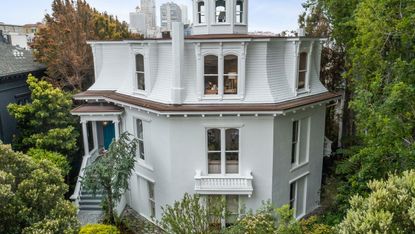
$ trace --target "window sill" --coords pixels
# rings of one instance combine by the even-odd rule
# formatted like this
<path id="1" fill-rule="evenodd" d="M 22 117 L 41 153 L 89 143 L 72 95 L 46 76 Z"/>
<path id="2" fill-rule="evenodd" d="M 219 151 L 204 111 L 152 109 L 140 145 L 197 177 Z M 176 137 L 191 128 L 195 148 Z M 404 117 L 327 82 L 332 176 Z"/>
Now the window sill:
<path id="1" fill-rule="evenodd" d="M 247 26 L 247 24 L 245 23 L 235 23 L 235 26 Z"/>
<path id="2" fill-rule="evenodd" d="M 305 95 L 303 94 L 308 94 L 312 91 L 310 90 L 296 90 L 296 96 Z"/>
<path id="3" fill-rule="evenodd" d="M 304 162 L 306 163 L 298 164 L 294 164 L 292 165 L 292 169 L 290 169 L 290 171 L 291 173 L 296 171 L 300 169 L 301 168 L 305 167 L 305 166 L 309 165 L 309 162 Z"/>
<path id="4" fill-rule="evenodd" d="M 196 27 L 204 27 L 208 25 L 205 23 L 201 23 L 193 26 Z"/>
<path id="5" fill-rule="evenodd" d="M 139 166 L 152 172 L 154 172 L 154 168 L 147 164 L 144 160 L 140 159 L 137 161 L 137 163 Z"/>
<path id="6" fill-rule="evenodd" d="M 226 23 L 219 23 L 215 22 L 217 23 L 212 24 L 212 26 L 229 26 L 232 24 L 228 23 L 224 22 Z"/>
<path id="7" fill-rule="evenodd" d="M 224 95 L 205 95 L 200 99 L 203 100 L 221 100 L 219 101 L 226 100 L 243 100 L 244 98 L 242 96 L 238 95 L 231 95 L 228 94 Z"/>

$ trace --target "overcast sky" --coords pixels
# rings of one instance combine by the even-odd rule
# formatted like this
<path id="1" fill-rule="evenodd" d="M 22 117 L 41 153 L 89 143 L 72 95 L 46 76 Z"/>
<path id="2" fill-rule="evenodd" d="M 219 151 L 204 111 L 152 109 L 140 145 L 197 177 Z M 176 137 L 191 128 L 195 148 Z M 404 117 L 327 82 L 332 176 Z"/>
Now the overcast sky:
<path id="1" fill-rule="evenodd" d="M 298 28 L 297 20 L 299 15 L 302 11 L 301 3 L 306 0 L 250 0 L 249 5 L 249 31 L 269 31 L 277 33 L 286 30 L 294 30 Z M 9 24 L 23 24 L 39 22 L 43 19 L 45 12 L 51 13 L 51 4 L 52 0 L 1 0 L 0 9 L 0 21 Z M 86 0 L 99 11 L 106 11 L 111 14 L 116 15 L 120 19 L 128 22 L 129 12 L 134 11 L 136 6 L 139 5 L 140 0 Z M 189 18 L 192 18 L 192 0 L 170 0 L 180 4 L 188 5 L 189 11 Z M 163 3 L 170 1 L 168 0 L 156 0 L 157 6 L 157 18 L 159 21 L 159 6 Z"/>

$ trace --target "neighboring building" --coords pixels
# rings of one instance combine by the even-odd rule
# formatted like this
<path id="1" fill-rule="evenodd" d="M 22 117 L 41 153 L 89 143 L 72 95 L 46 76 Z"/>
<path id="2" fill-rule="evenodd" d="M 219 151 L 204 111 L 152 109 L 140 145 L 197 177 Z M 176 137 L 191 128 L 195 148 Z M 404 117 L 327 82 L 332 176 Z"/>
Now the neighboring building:
<path id="1" fill-rule="evenodd" d="M 141 0 L 141 8 L 137 7 L 135 12 L 130 13 L 130 24 L 129 26 L 131 32 L 143 34 L 145 38 L 154 38 L 159 37 L 160 32 L 156 24 L 156 20 L 155 1 L 153 0 Z"/>
<path id="2" fill-rule="evenodd" d="M 270 36 L 248 35 L 248 0 L 194 0 L 193 35 L 185 37 L 183 23 L 173 23 L 171 39 L 114 41 L 90 41 L 94 54 L 96 82 L 88 91 L 75 95 L 75 100 L 87 102 L 71 112 L 81 118 L 85 148 L 81 174 L 85 166 L 94 162 L 102 148 L 107 149 L 113 138 L 118 139 L 122 132 L 129 132 L 138 138 L 137 160 L 129 186 L 118 206 L 119 213 L 127 204 L 148 219 L 160 220 L 163 214 L 161 207 L 181 199 L 185 193 L 202 194 L 208 205 L 217 197 L 224 197 L 232 217 L 222 221 L 221 225 L 232 224 L 242 207 L 255 210 L 261 207 L 263 201 L 271 200 L 277 207 L 288 203 L 295 210 L 295 218 L 302 218 L 319 207 L 323 160 L 326 105 L 338 99 L 339 95 L 328 92 L 319 79 L 323 39 L 300 37 L 289 38 Z M 99 201 L 92 206 L 87 193 L 83 193 L 79 179 L 72 198 L 82 210 L 94 208 L 99 209 Z"/>
<path id="3" fill-rule="evenodd" d="M 10 144 L 13 137 L 16 133 L 16 121 L 8 114 L 7 105 L 11 103 L 15 103 L 24 104 L 30 101 L 30 92 L 26 83 L 27 77 L 30 73 L 38 77 L 42 77 L 46 67 L 35 62 L 30 51 L 2 42 L 0 38 L 0 140 L 4 143 Z"/>
<path id="4" fill-rule="evenodd" d="M 14 46 L 18 46 L 25 49 L 30 49 L 30 44 L 32 43 L 39 26 L 41 25 L 41 23 L 33 24 L 27 24 L 22 26 L 18 25 L 12 25 L 8 24 L 0 23 L 0 32 L 2 32 L 3 38 L 3 40 L 5 40 L 10 44 Z"/>
<path id="5" fill-rule="evenodd" d="M 173 22 L 182 22 L 182 14 L 180 6 L 173 2 L 169 2 L 162 5 L 161 5 L 160 9 L 160 13 L 161 21 L 160 19 L 161 27 L 161 31 L 171 31 Z"/>
<path id="6" fill-rule="evenodd" d="M 180 5 L 182 17 L 182 23 L 186 25 L 190 24 L 190 21 L 188 15 L 188 7 L 185 5 Z"/>

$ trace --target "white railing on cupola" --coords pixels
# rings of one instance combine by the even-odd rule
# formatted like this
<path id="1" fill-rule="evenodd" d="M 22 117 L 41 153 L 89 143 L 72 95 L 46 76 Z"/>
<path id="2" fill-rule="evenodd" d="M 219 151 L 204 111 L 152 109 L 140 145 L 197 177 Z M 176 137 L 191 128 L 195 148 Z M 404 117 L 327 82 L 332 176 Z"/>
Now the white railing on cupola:
<path id="1" fill-rule="evenodd" d="M 248 176 L 234 175 L 212 175 L 202 176 L 201 171 L 197 170 L 195 177 L 195 192 L 199 194 L 210 195 L 246 195 L 251 196 L 253 192 L 253 177 L 251 172 L 248 173 Z"/>

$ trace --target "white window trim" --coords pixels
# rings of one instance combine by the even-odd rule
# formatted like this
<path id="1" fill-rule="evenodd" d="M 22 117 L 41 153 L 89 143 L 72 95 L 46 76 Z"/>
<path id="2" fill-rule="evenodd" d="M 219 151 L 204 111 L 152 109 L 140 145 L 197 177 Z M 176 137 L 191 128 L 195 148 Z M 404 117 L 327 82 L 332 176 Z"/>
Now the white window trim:
<path id="1" fill-rule="evenodd" d="M 244 206 L 242 199 L 241 200 L 242 195 L 232 194 L 228 194 L 224 195 L 222 194 L 219 194 L 215 195 L 207 195 L 203 196 L 202 202 L 204 206 L 208 205 L 208 197 L 211 196 L 225 197 L 226 200 L 226 196 L 237 196 L 238 198 L 238 218 L 242 216 L 240 215 L 243 215 L 243 213 L 241 213 L 242 209 L 243 204 Z M 224 218 L 222 214 L 221 223 L 221 228 L 225 228 L 226 226 L 226 221 L 225 216 Z M 223 211 L 223 215 L 226 211 L 227 205 L 226 203 Z"/>
<path id="2" fill-rule="evenodd" d="M 246 26 L 247 24 L 247 14 L 246 16 L 247 8 L 247 1 L 245 0 L 241 1 L 243 2 L 242 17 L 242 22 L 238 22 L 237 19 L 237 12 L 239 11 L 236 11 L 236 5 L 237 1 L 235 1 L 235 7 L 234 5 L 235 15 L 234 19 L 235 25 L 240 26 Z"/>
<path id="3" fill-rule="evenodd" d="M 141 120 L 143 124 L 143 137 L 144 151 L 144 155 L 145 159 L 144 160 L 140 158 L 140 155 L 138 155 L 137 160 L 138 167 L 139 166 L 148 170 L 152 172 L 154 171 L 154 169 L 149 163 L 150 150 L 147 146 L 146 148 L 146 142 L 145 140 L 147 135 L 148 138 L 148 134 L 146 134 L 145 128 L 145 122 L 149 123 L 152 120 L 149 118 L 141 117 L 134 115 L 133 118 L 133 125 L 135 137 L 139 138 L 138 137 L 137 126 L 137 120 Z"/>
<path id="4" fill-rule="evenodd" d="M 148 45 L 142 45 L 139 47 L 134 48 L 134 46 L 131 46 L 131 58 L 132 56 L 131 62 L 131 66 L 133 81 L 133 94 L 135 95 L 146 96 L 149 94 L 149 90 L 151 90 L 151 84 L 150 80 L 151 76 L 151 70 L 149 58 L 149 53 L 150 53 Z M 137 79 L 136 62 L 136 55 L 139 55 L 137 54 L 142 54 L 144 61 L 144 74 L 145 90 L 139 90 L 138 87 Z"/>
<path id="5" fill-rule="evenodd" d="M 215 0 L 214 3 L 213 7 L 214 11 L 214 21 L 213 25 L 231 25 L 230 21 L 229 20 L 229 9 L 230 1 L 228 0 L 224 0 L 225 2 L 225 22 L 218 22 L 217 19 L 217 12 L 218 12 L 216 8 L 216 1 L 218 0 Z"/>
<path id="6" fill-rule="evenodd" d="M 198 2 L 197 0 L 196 7 L 196 13 L 197 11 L 196 18 L 197 16 L 196 23 L 197 21 L 196 26 L 203 26 L 207 25 L 208 18 L 207 11 L 207 2 L 203 0 L 199 0 Z M 199 21 L 200 17 L 199 19 L 201 13 L 203 12 L 201 11 L 199 11 L 199 3 L 202 2 L 204 3 L 204 12 L 205 22 L 201 22 Z"/>
<path id="7" fill-rule="evenodd" d="M 311 173 L 307 172 L 289 181 L 289 189 L 291 186 L 291 184 L 295 183 L 295 198 L 293 210 L 294 212 L 294 216 L 296 219 L 300 219 L 305 216 L 307 208 L 307 204 L 308 186 L 308 175 Z M 303 204 L 303 210 L 301 214 L 297 214 L 298 193 L 298 183 L 296 182 L 304 178 L 304 185 Z"/>
<path id="8" fill-rule="evenodd" d="M 291 167 L 290 172 L 296 171 L 297 170 L 309 164 L 310 141 L 311 127 L 311 117 L 303 117 L 305 118 L 296 119 L 292 119 L 292 123 L 293 125 L 295 121 L 298 121 L 298 129 L 297 138 L 296 149 L 295 162 L 291 163 Z M 307 141 L 306 144 L 305 160 L 304 162 L 300 162 L 301 144 L 301 140 L 302 134 L 306 134 Z M 307 121 L 307 132 L 305 133 L 301 130 L 302 125 L 304 121 Z M 292 156 L 292 151 L 291 153 Z M 292 146 L 291 149 L 292 150 Z"/>
<path id="9" fill-rule="evenodd" d="M 311 78 L 311 65 L 315 41 L 310 42 L 308 49 L 306 48 L 300 50 L 302 43 L 301 41 L 296 41 L 295 44 L 296 57 L 295 76 L 294 87 L 295 95 L 297 96 L 309 93 L 311 92 L 311 88 L 310 84 Z M 302 89 L 298 89 L 299 76 L 300 70 L 299 71 L 300 59 L 300 54 L 302 53 L 307 53 L 307 59 L 305 79 L 305 87 Z"/>
<path id="10" fill-rule="evenodd" d="M 242 128 L 232 127 L 227 126 L 229 127 L 206 127 L 204 128 L 205 140 L 204 145 L 205 143 L 205 157 L 206 163 L 205 161 L 206 168 L 205 166 L 206 174 L 209 176 L 240 176 L 241 174 L 241 161 L 242 155 L 241 146 L 241 142 L 242 136 L 241 138 Z M 220 130 L 221 142 L 221 173 L 217 174 L 213 174 L 209 173 L 209 158 L 208 152 L 209 154 L 208 145 L 208 130 L 210 130 L 211 129 L 218 129 Z M 238 173 L 226 173 L 226 130 L 228 130 L 229 129 L 236 129 L 238 130 L 239 140 L 238 138 L 239 143 L 238 150 Z"/>

